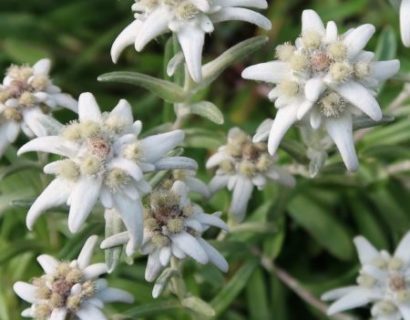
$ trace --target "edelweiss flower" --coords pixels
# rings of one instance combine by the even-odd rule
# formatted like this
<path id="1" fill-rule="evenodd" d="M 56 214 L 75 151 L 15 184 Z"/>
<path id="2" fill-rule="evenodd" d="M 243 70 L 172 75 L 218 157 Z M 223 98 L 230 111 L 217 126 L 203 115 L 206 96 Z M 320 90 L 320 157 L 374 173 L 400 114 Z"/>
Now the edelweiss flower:
<path id="1" fill-rule="evenodd" d="M 240 20 L 249 22 L 265 29 L 270 29 L 271 25 L 270 21 L 260 14 L 251 10 L 241 7 L 260 8 L 266 8 L 267 4 L 266 0 L 136 0 L 132 8 L 135 12 L 135 21 L 125 28 L 117 38 L 113 44 L 111 51 L 112 60 L 116 62 L 124 48 L 134 43 L 135 48 L 138 52 L 142 51 L 146 44 L 156 37 L 166 32 L 171 31 L 175 33 L 181 46 L 189 72 L 194 81 L 199 82 L 202 77 L 201 67 L 202 65 L 202 53 L 205 37 L 205 33 L 209 33 L 213 32 L 215 23 L 231 20 Z"/>
<path id="2" fill-rule="evenodd" d="M 269 137 L 269 153 L 274 154 L 287 130 L 298 120 L 303 120 L 315 129 L 324 127 L 338 148 L 347 168 L 351 170 L 357 169 L 358 163 L 352 133 L 352 118 L 355 114 L 363 112 L 376 122 L 382 119 L 382 112 L 375 96 L 376 90 L 382 82 L 397 73 L 399 69 L 399 60 L 381 61 L 373 61 L 374 53 L 363 50 L 375 30 L 374 25 L 366 24 L 350 30 L 339 36 L 336 24 L 332 21 L 327 24 L 326 28 L 317 13 L 311 10 L 305 10 L 302 16 L 302 36 L 296 40 L 295 45 L 287 43 L 277 47 L 276 53 L 278 60 L 249 67 L 243 71 L 242 76 L 247 79 L 259 80 L 273 83 L 277 86 L 270 92 L 269 98 L 276 101 L 277 113 Z"/>
<path id="3" fill-rule="evenodd" d="M 22 314 L 23 317 L 29 317 L 41 320 L 61 320 L 68 319 L 93 320 L 103 320 L 107 319 L 101 310 L 104 306 L 104 303 L 113 302 L 133 303 L 134 299 L 132 295 L 125 291 L 107 286 L 107 280 L 97 278 L 107 272 L 107 267 L 104 262 L 90 265 L 92 254 L 98 239 L 96 236 L 91 236 L 86 242 L 77 260 L 69 262 L 59 261 L 48 255 L 40 255 L 37 260 L 45 272 L 45 274 L 39 278 L 35 278 L 32 283 L 18 282 L 14 284 L 14 291 L 24 300 L 32 304 L 31 308 L 24 310 Z"/>
<path id="4" fill-rule="evenodd" d="M 175 181 L 170 189 L 159 189 L 151 194 L 149 206 L 145 211 L 144 234 L 144 242 L 141 249 L 142 253 L 149 255 L 145 275 L 146 281 L 151 281 L 155 280 L 161 270 L 167 266 L 170 262 L 171 257 L 175 257 L 182 260 L 188 256 L 202 264 L 211 262 L 225 273 L 229 267 L 223 256 L 202 237 L 202 233 L 212 226 L 227 230 L 227 226 L 219 217 L 220 213 L 218 212 L 212 215 L 204 213 L 202 208 L 195 204 L 191 203 L 188 197 L 189 190 L 185 184 L 180 181 Z M 128 232 L 116 235 L 103 241 L 101 246 L 104 249 L 127 242 L 128 236 Z"/>
<path id="5" fill-rule="evenodd" d="M 210 157 L 206 164 L 207 168 L 217 168 L 215 177 L 210 181 L 210 188 L 211 192 L 215 192 L 220 189 L 227 186 L 230 191 L 234 191 L 229 211 L 238 221 L 242 221 L 245 215 L 249 200 L 255 185 L 260 191 L 264 187 L 268 180 L 273 180 L 279 183 L 290 187 L 295 185 L 295 179 L 287 172 L 274 164 L 274 159 L 267 151 L 267 147 L 265 143 L 253 143 L 250 137 L 244 132 L 238 128 L 232 128 L 228 134 L 228 143 L 218 149 L 217 153 Z"/>
<path id="6" fill-rule="evenodd" d="M 400 21 L 401 35 L 403 44 L 407 47 L 410 47 L 410 0 L 403 0 L 401 1 L 400 10 Z"/>
<path id="7" fill-rule="evenodd" d="M 49 152 L 67 158 L 47 164 L 44 169 L 45 173 L 57 176 L 36 200 L 30 209 L 27 216 L 27 225 L 30 230 L 35 221 L 45 210 L 67 203 L 70 207 L 68 225 L 71 232 L 78 232 L 99 198 L 105 208 L 116 208 L 131 236 L 130 242 L 127 248 L 128 252 L 133 252 L 135 248 L 142 240 L 142 226 L 143 222 L 141 196 L 150 191 L 150 186 L 145 180 L 142 173 L 155 170 L 182 168 L 196 169 L 196 164 L 193 160 L 182 157 L 166 157 L 166 154 L 184 139 L 184 133 L 180 130 L 148 137 L 143 139 L 137 139 L 142 127 L 140 120 L 133 123 L 131 107 L 125 100 L 121 100 L 118 104 L 109 114 L 101 113 L 98 105 L 93 95 L 89 93 L 83 93 L 79 99 L 79 121 L 71 123 L 64 128 L 59 136 L 40 137 L 27 143 L 19 150 L 19 154 L 31 151 Z"/>
<path id="8" fill-rule="evenodd" d="M 401 319 L 410 320 L 410 232 L 403 237 L 393 256 L 383 250 L 379 252 L 362 236 L 356 237 L 354 241 L 356 246 L 362 267 L 360 271 L 360 275 L 357 279 L 358 285 L 346 287 L 329 291 L 322 296 L 322 300 L 336 300 L 328 310 L 328 314 L 332 315 L 342 311 L 359 307 L 372 303 L 371 313 L 374 320 L 399 320 Z"/>
<path id="9" fill-rule="evenodd" d="M 77 101 L 67 94 L 61 93 L 61 89 L 53 84 L 49 78 L 49 74 L 51 63 L 49 59 L 42 59 L 31 67 L 26 65 L 20 66 L 11 66 L 8 70 L 2 84 L 0 84 L 0 156 L 3 154 L 8 145 L 14 142 L 21 130 L 29 137 L 49 135 L 49 130 L 60 125 L 50 115 L 51 111 L 55 109 L 59 106 L 67 108 L 77 112 Z"/>

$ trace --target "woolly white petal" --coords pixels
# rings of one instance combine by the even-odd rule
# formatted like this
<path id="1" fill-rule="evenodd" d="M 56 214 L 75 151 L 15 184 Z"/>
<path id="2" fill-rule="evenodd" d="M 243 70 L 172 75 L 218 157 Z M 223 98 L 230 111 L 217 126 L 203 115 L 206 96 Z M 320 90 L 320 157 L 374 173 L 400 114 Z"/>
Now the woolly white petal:
<path id="1" fill-rule="evenodd" d="M 342 311 L 359 307 L 367 304 L 373 300 L 380 297 L 374 292 L 370 289 L 357 287 L 357 289 L 352 291 L 338 300 L 329 307 L 327 314 L 329 315 L 333 315 Z"/>
<path id="2" fill-rule="evenodd" d="M 101 178 L 97 178 L 91 177 L 86 176 L 81 178 L 76 184 L 74 188 L 70 197 L 70 208 L 68 220 L 68 224 L 70 231 L 74 233 L 80 230 L 95 204 L 99 196 L 102 182 Z"/>
<path id="3" fill-rule="evenodd" d="M 151 282 L 155 279 L 162 268 L 162 266 L 159 259 L 159 250 L 156 250 L 148 256 L 147 267 L 146 265 L 145 273 L 145 277 L 146 281 Z"/>
<path id="4" fill-rule="evenodd" d="M 78 104 L 79 114 L 79 118 L 80 122 L 89 121 L 101 122 L 101 112 L 97 102 L 93 94 L 89 93 L 90 92 L 85 92 L 80 95 Z"/>
<path id="5" fill-rule="evenodd" d="M 127 255 L 132 255 L 138 247 L 142 244 L 143 236 L 143 209 L 140 200 L 133 200 L 118 192 L 118 193 L 114 195 L 114 200 L 115 206 L 123 221 L 126 228 L 129 233 L 130 239 L 128 244 L 126 250 Z"/>
<path id="6" fill-rule="evenodd" d="M 197 238 L 198 241 L 207 254 L 209 258 L 210 262 L 211 262 L 218 268 L 223 272 L 227 272 L 229 268 L 228 262 L 226 260 L 217 250 L 206 241 L 205 240 L 201 238 Z"/>
<path id="7" fill-rule="evenodd" d="M 402 305 L 398 305 L 398 307 L 400 311 L 401 315 L 402 315 L 404 320 L 410 320 L 410 305 L 406 304 L 400 304 Z"/>
<path id="8" fill-rule="evenodd" d="M 67 313 L 68 313 L 67 309 L 63 308 L 57 308 L 59 309 L 54 309 L 51 314 L 49 320 L 65 320 L 66 318 Z"/>
<path id="9" fill-rule="evenodd" d="M 14 284 L 13 288 L 17 295 L 24 300 L 28 302 L 33 304 L 36 300 L 36 296 L 37 288 L 31 284 L 19 281 Z"/>
<path id="10" fill-rule="evenodd" d="M 131 126 L 133 122 L 133 119 L 132 108 L 128 101 L 124 99 L 121 99 L 118 103 L 113 109 L 110 113 L 110 116 L 115 116 L 126 122 L 127 125 Z"/>
<path id="11" fill-rule="evenodd" d="M 171 256 L 171 248 L 167 246 L 160 249 L 159 254 L 159 259 L 161 263 L 162 266 L 167 266 L 170 260 Z"/>
<path id="12" fill-rule="evenodd" d="M 191 192 L 199 193 L 201 195 L 206 198 L 207 198 L 210 196 L 210 192 L 207 185 L 202 181 L 196 178 L 188 177 L 186 179 L 185 177 L 185 182 Z"/>
<path id="13" fill-rule="evenodd" d="M 321 296 L 321 300 L 328 301 L 330 301 L 338 299 L 349 293 L 354 290 L 358 288 L 358 286 L 346 286 L 348 287 L 344 287 L 331 290 L 325 293 Z"/>
<path id="14" fill-rule="evenodd" d="M 62 107 L 66 108 L 75 112 L 78 112 L 78 102 L 73 97 L 68 94 L 62 93 L 56 93 L 58 94 L 54 94 L 52 97 L 55 101 L 57 105 Z"/>
<path id="15" fill-rule="evenodd" d="M 155 162 L 157 161 L 183 141 L 185 136 L 184 132 L 181 130 L 175 130 L 170 132 L 155 135 L 147 137 L 140 141 L 140 146 L 142 150 L 143 154 L 143 159 L 147 162 Z"/>
<path id="16" fill-rule="evenodd" d="M 371 68 L 371 74 L 368 78 L 374 78 L 380 81 L 383 81 L 390 78 L 396 74 L 397 74 L 400 68 L 400 64 L 399 60 L 390 60 L 388 61 L 379 61 L 372 63 Z"/>
<path id="17" fill-rule="evenodd" d="M 228 231 L 229 228 L 228 227 L 224 221 L 219 217 L 219 214 L 210 214 L 200 213 L 195 215 L 195 219 L 203 224 L 211 226 L 214 226 L 222 229 Z"/>
<path id="18" fill-rule="evenodd" d="M 232 159 L 231 158 L 231 157 L 226 154 L 226 153 L 222 151 L 218 151 L 218 152 L 214 154 L 207 160 L 206 164 L 206 168 L 209 169 L 219 165 L 221 162 Z"/>
<path id="19" fill-rule="evenodd" d="M 106 288 L 96 294 L 96 298 L 100 300 L 105 303 L 117 302 L 128 303 L 130 304 L 134 302 L 134 298 L 131 294 L 126 291 L 120 289 L 114 288 Z"/>
<path id="20" fill-rule="evenodd" d="M 407 264 L 409 261 L 410 263 L 410 232 L 409 232 L 407 233 L 406 233 L 400 242 L 396 249 L 394 256 L 399 258 L 404 262 Z"/>
<path id="21" fill-rule="evenodd" d="M 270 131 L 268 142 L 268 150 L 271 155 L 275 154 L 280 143 L 286 133 L 291 126 L 296 122 L 297 118 L 297 113 L 299 104 L 295 103 L 286 107 L 285 107 L 278 110 Z"/>
<path id="22" fill-rule="evenodd" d="M 310 115 L 310 124 L 312 128 L 316 130 L 320 127 L 322 120 L 321 114 L 317 110 L 313 110 Z"/>
<path id="23" fill-rule="evenodd" d="M 27 226 L 29 230 L 32 230 L 33 225 L 40 215 L 45 211 L 50 208 L 56 207 L 64 204 L 67 200 L 71 192 L 71 188 L 66 181 L 60 178 L 56 178 L 51 182 L 35 201 L 30 208 L 27 214 L 26 221 Z"/>
<path id="24" fill-rule="evenodd" d="M 403 0 L 401 1 L 400 14 L 400 20 L 401 36 L 403 44 L 407 47 L 410 47 L 410 0 Z"/>
<path id="25" fill-rule="evenodd" d="M 140 20 L 135 20 L 130 24 L 118 35 L 113 44 L 111 48 L 111 56 L 113 63 L 117 63 L 119 57 L 122 51 L 128 46 L 134 43 L 137 36 L 138 32 L 141 27 L 142 23 Z"/>
<path id="26" fill-rule="evenodd" d="M 168 30 L 168 24 L 172 16 L 168 9 L 164 6 L 160 6 L 160 7 L 151 12 L 150 14 L 141 26 L 136 39 L 135 44 L 135 48 L 138 52 L 142 50 L 146 45 L 150 41 Z"/>
<path id="27" fill-rule="evenodd" d="M 290 69 L 287 63 L 280 61 L 270 61 L 272 62 L 263 63 L 251 66 L 243 70 L 242 75 L 243 78 L 252 80 L 263 81 L 271 83 L 278 83 L 282 81 L 287 78 L 290 72 Z"/>
<path id="28" fill-rule="evenodd" d="M 311 110 L 315 103 L 307 100 L 303 102 L 298 109 L 297 116 L 297 120 L 300 120 L 304 118 L 307 113 Z"/>
<path id="29" fill-rule="evenodd" d="M 186 254 L 191 257 L 198 262 L 204 264 L 208 263 L 208 256 L 195 237 L 186 232 L 182 232 L 178 234 L 172 235 L 171 236 L 172 241 Z"/>
<path id="30" fill-rule="evenodd" d="M 375 27 L 370 24 L 365 24 L 356 28 L 351 32 L 347 35 L 343 41 L 348 51 L 348 55 L 352 57 L 356 55 L 366 46 L 368 42 L 375 32 Z"/>
<path id="31" fill-rule="evenodd" d="M 185 57 L 186 65 L 190 74 L 192 78 L 195 82 L 200 82 L 202 79 L 202 52 L 204 44 L 205 37 L 205 33 L 199 28 L 195 26 L 187 24 L 184 28 L 182 28 L 177 32 L 177 36 L 183 52 Z"/>
<path id="32" fill-rule="evenodd" d="M 367 264 L 369 263 L 376 258 L 379 257 L 379 253 L 375 247 L 365 238 L 363 236 L 359 236 L 354 238 L 354 243 L 356 247 L 361 264 Z"/>
<path id="33" fill-rule="evenodd" d="M 248 178 L 243 176 L 239 176 L 234 187 L 232 197 L 231 204 L 229 212 L 233 214 L 238 223 L 243 220 L 246 213 L 247 207 L 249 201 L 254 187 L 252 183 Z"/>
<path id="34" fill-rule="evenodd" d="M 178 169 L 193 170 L 197 170 L 198 166 L 198 165 L 195 160 L 185 157 L 166 157 L 156 162 L 155 165 L 156 170 L 171 170 Z"/>
<path id="35" fill-rule="evenodd" d="M 10 142 L 14 142 L 16 139 L 20 131 L 20 128 L 18 124 L 13 122 L 9 122 L 5 124 L 4 125 L 4 131 L 6 131 L 4 136 L 6 136 L 8 141 Z M 3 131 L 0 127 L 0 132 Z M 1 146 L 0 148 L 1 150 Z M 1 155 L 1 151 L 0 153 Z"/>
<path id="36" fill-rule="evenodd" d="M 333 21 L 329 21 L 327 24 L 326 28 L 326 32 L 325 41 L 329 43 L 337 41 L 338 37 L 338 29 L 336 23 Z"/>
<path id="37" fill-rule="evenodd" d="M 210 8 L 210 6 L 208 0 L 191 0 L 189 1 L 199 9 L 204 12 L 208 11 Z"/>
<path id="38" fill-rule="evenodd" d="M 98 241 L 98 236 L 94 235 L 88 238 L 83 247 L 77 259 L 78 266 L 81 270 L 82 269 L 86 268 L 89 264 L 91 260 L 93 253 L 93 252 Z"/>
<path id="39" fill-rule="evenodd" d="M 229 7 L 248 7 L 260 9 L 265 9 L 269 6 L 268 5 L 266 0 L 215 0 L 214 3 L 216 6 Z"/>
<path id="40" fill-rule="evenodd" d="M 317 32 L 321 35 L 324 35 L 325 31 L 325 28 L 323 23 L 319 15 L 313 10 L 304 10 L 302 14 L 302 34 L 304 34 L 307 32 L 313 31 Z"/>
<path id="41" fill-rule="evenodd" d="M 112 168 L 116 168 L 120 169 L 124 171 L 131 177 L 136 181 L 140 181 L 143 177 L 143 174 L 139 166 L 134 162 L 130 160 L 123 158 L 116 158 L 111 161 L 110 166 Z"/>
<path id="42" fill-rule="evenodd" d="M 321 77 L 317 77 L 309 80 L 306 82 L 305 91 L 305 98 L 312 102 L 316 102 L 325 89 L 326 86 Z"/>
<path id="43" fill-rule="evenodd" d="M 241 8 L 230 7 L 228 8 L 224 8 L 221 10 L 210 16 L 211 20 L 216 23 L 230 20 L 231 21 L 236 20 L 248 22 L 266 30 L 270 30 L 272 27 L 270 20 L 265 17 L 261 14 L 256 12 L 249 9 Z"/>
<path id="44" fill-rule="evenodd" d="M 259 126 L 257 129 L 255 134 L 252 140 L 254 143 L 258 143 L 264 141 L 265 141 L 268 139 L 269 135 L 273 122 L 273 120 L 271 119 L 265 119 Z"/>
<path id="45" fill-rule="evenodd" d="M 50 71 L 51 67 L 51 61 L 48 59 L 41 59 L 32 66 L 34 67 L 32 67 L 34 75 L 48 75 Z"/>
<path id="46" fill-rule="evenodd" d="M 210 191 L 212 194 L 223 188 L 227 186 L 229 180 L 229 176 L 221 175 L 217 175 L 213 177 L 209 184 L 209 187 Z"/>
<path id="47" fill-rule="evenodd" d="M 325 124 L 327 131 L 337 147 L 346 166 L 349 171 L 353 171 L 357 170 L 359 165 L 355 149 L 353 134 L 353 129 L 351 116 L 352 115 L 348 114 L 339 118 L 330 118 L 326 120 Z"/>
<path id="48" fill-rule="evenodd" d="M 22 317 L 34 318 L 34 312 L 33 308 L 26 308 L 28 309 L 23 310 L 21 314 Z"/>
<path id="49" fill-rule="evenodd" d="M 47 136 L 45 137 L 40 137 L 32 140 L 28 142 L 24 145 L 18 150 L 18 155 L 28 152 L 34 151 L 50 153 L 70 158 L 75 156 L 77 154 L 78 148 L 77 144 L 76 144 L 58 136 Z"/>
<path id="50" fill-rule="evenodd" d="M 83 304 L 80 309 L 76 312 L 77 317 L 81 320 L 91 320 L 89 319 L 96 320 L 107 320 L 107 319 L 101 310 L 90 304 Z"/>
<path id="51" fill-rule="evenodd" d="M 383 115 L 379 105 L 377 101 L 373 96 L 367 89 L 357 82 L 350 81 L 335 88 L 335 89 L 341 96 L 364 112 L 366 114 L 374 121 L 380 121 Z"/>
<path id="52" fill-rule="evenodd" d="M 39 263 L 45 272 L 45 273 L 50 274 L 54 273 L 59 264 L 59 261 L 53 257 L 49 255 L 44 254 L 37 257 L 38 264 Z"/>
<path id="53" fill-rule="evenodd" d="M 87 280 L 91 280 L 97 278 L 101 275 L 107 273 L 108 271 L 107 265 L 104 263 L 97 263 L 86 267 L 83 271 L 84 277 Z"/>

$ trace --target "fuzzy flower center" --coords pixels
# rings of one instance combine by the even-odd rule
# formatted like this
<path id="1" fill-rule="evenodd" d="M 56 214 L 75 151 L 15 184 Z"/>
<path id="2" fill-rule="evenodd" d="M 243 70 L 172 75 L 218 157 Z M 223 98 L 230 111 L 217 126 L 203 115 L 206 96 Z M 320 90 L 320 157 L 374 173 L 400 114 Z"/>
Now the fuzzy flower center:
<path id="1" fill-rule="evenodd" d="M 343 114 L 347 107 L 347 103 L 346 102 L 341 96 L 336 93 L 332 92 L 328 93 L 325 93 L 322 97 L 318 102 L 319 110 L 322 115 L 328 118 L 337 118 L 341 116 Z"/>
<path id="2" fill-rule="evenodd" d="M 191 1 L 187 0 L 140 0 L 136 2 L 133 8 L 137 13 L 137 17 L 139 13 L 144 14 L 148 14 L 154 10 L 161 6 L 166 6 L 174 15 L 178 20 L 187 21 L 191 20 L 197 17 L 201 12 Z"/>
<path id="3" fill-rule="evenodd" d="M 152 242 L 158 247 L 162 247 L 168 245 L 170 241 L 169 237 L 171 234 L 175 234 L 186 231 L 194 235 L 195 231 L 185 226 L 185 220 L 191 216 L 193 212 L 193 207 L 189 204 L 182 208 L 180 204 L 180 196 L 169 190 L 162 189 L 153 193 L 150 198 L 150 206 L 145 211 L 145 227 L 152 235 Z"/>
<path id="4" fill-rule="evenodd" d="M 83 301 L 89 299 L 95 295 L 96 290 L 96 286 L 94 282 L 90 280 L 85 280 L 83 272 L 73 263 L 62 262 L 58 266 L 53 274 L 47 274 L 33 280 L 33 284 L 36 288 L 36 297 L 38 302 L 35 305 L 34 310 L 35 318 L 41 320 L 49 319 L 51 314 L 54 309 L 62 308 L 66 308 L 70 313 L 74 314 L 80 307 Z"/>
<path id="5" fill-rule="evenodd" d="M 21 122 L 23 118 L 22 114 L 24 109 L 32 107 L 37 105 L 37 101 L 34 95 L 37 92 L 45 91 L 50 82 L 49 76 L 43 75 L 35 75 L 32 68 L 28 66 L 12 66 L 7 70 L 6 77 L 9 79 L 8 84 L 3 87 L 0 91 L 0 104 L 4 104 L 7 106 L 2 113 L 3 118 L 9 121 Z M 41 109 L 44 113 L 48 113 L 50 111 L 41 107 Z"/>

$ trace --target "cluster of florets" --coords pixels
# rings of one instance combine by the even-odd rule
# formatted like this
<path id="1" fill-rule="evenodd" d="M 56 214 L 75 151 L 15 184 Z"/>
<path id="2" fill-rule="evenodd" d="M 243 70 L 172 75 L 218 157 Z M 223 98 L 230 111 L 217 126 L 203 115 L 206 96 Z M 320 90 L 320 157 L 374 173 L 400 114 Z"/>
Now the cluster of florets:
<path id="1" fill-rule="evenodd" d="M 177 19 L 182 20 L 189 20 L 194 18 L 201 12 L 199 8 L 189 0 L 136 0 L 136 3 L 132 5 L 132 10 L 136 12 L 135 17 L 138 18 L 142 14 L 149 13 L 151 12 L 160 6 L 164 6 L 168 9 L 174 14 Z M 206 0 L 202 2 L 208 2 Z"/>

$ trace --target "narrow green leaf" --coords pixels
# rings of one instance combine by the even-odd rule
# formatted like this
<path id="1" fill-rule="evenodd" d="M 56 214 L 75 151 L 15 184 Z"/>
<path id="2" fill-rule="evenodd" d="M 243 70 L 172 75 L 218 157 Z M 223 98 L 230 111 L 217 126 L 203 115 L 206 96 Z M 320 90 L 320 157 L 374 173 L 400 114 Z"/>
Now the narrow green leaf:
<path id="1" fill-rule="evenodd" d="M 203 79 L 198 87 L 205 87 L 215 80 L 224 70 L 237 61 L 242 59 L 256 51 L 261 47 L 268 42 L 268 38 L 264 36 L 259 36 L 244 41 L 234 46 L 226 51 L 221 55 L 212 61 L 203 66 Z"/>
<path id="2" fill-rule="evenodd" d="M 107 73 L 99 76 L 97 81 L 108 82 L 116 82 L 130 84 L 142 87 L 150 91 L 160 97 L 166 101 L 174 103 L 182 102 L 186 99 L 186 95 L 183 89 L 179 86 L 171 82 L 153 77 L 144 74 L 133 72 L 113 72 L 111 73 Z"/>
<path id="3" fill-rule="evenodd" d="M 122 221 L 118 213 L 114 210 L 106 210 L 104 215 L 105 217 L 105 239 L 115 234 L 117 234 L 123 231 L 122 225 L 123 227 Z M 122 245 L 117 247 L 111 248 L 104 250 L 105 256 L 105 260 L 108 269 L 108 273 L 113 272 L 119 263 L 122 251 Z"/>
<path id="4" fill-rule="evenodd" d="M 263 273 L 260 269 L 256 269 L 250 278 L 246 290 L 247 300 L 249 308 L 250 318 L 253 319 L 271 319 L 270 314 L 268 306 L 267 296 L 268 296 Z"/>
<path id="5" fill-rule="evenodd" d="M 123 313 L 123 316 L 136 318 L 141 317 L 151 316 L 159 314 L 164 314 L 167 312 L 180 309 L 181 307 L 179 302 L 172 300 L 167 301 L 156 301 L 150 304 L 146 304 L 132 308 Z"/>
<path id="6" fill-rule="evenodd" d="M 22 254 L 26 252 L 32 252 L 30 251 L 39 252 L 43 247 L 43 246 L 37 242 L 30 240 L 21 240 L 19 241 L 14 241 L 12 245 L 6 247 L 1 250 L 0 251 L 0 265 L 7 262 L 14 257 L 18 255 Z"/>
<path id="7" fill-rule="evenodd" d="M 390 60 L 396 58 L 397 50 L 397 40 L 396 33 L 392 27 L 388 26 L 383 29 L 383 30 L 379 37 L 378 42 L 375 53 L 375 59 L 378 60 Z"/>
<path id="8" fill-rule="evenodd" d="M 244 288 L 248 282 L 248 281 L 258 264 L 258 261 L 254 259 L 250 259 L 242 266 L 222 289 L 215 297 L 212 301 L 211 304 L 215 311 L 217 316 L 226 310 L 233 301 L 241 292 Z"/>
<path id="9" fill-rule="evenodd" d="M 198 115 L 220 125 L 224 123 L 224 117 L 222 113 L 217 106 L 212 103 L 208 101 L 201 101 L 190 106 L 190 110 L 192 114 Z"/>
<path id="10" fill-rule="evenodd" d="M 340 259 L 345 260 L 349 260 L 353 255 L 353 246 L 351 240 L 351 236 L 342 223 L 333 216 L 331 210 L 326 210 L 312 200 L 305 196 L 300 195 L 294 198 L 293 198 L 288 207 L 289 213 L 295 221 L 309 232 L 321 246 Z M 329 235 L 333 235 L 330 238 Z"/>
<path id="11" fill-rule="evenodd" d="M 383 118 L 379 121 L 374 121 L 367 116 L 360 116 L 356 117 L 353 121 L 353 124 L 354 130 L 373 127 L 377 126 L 391 123 L 395 120 L 394 116 L 388 115 L 383 115 Z"/>
<path id="12" fill-rule="evenodd" d="M 198 297 L 192 296 L 182 300 L 182 305 L 198 314 L 209 318 L 210 317 L 214 317 L 215 315 L 215 310 L 207 303 Z"/>

